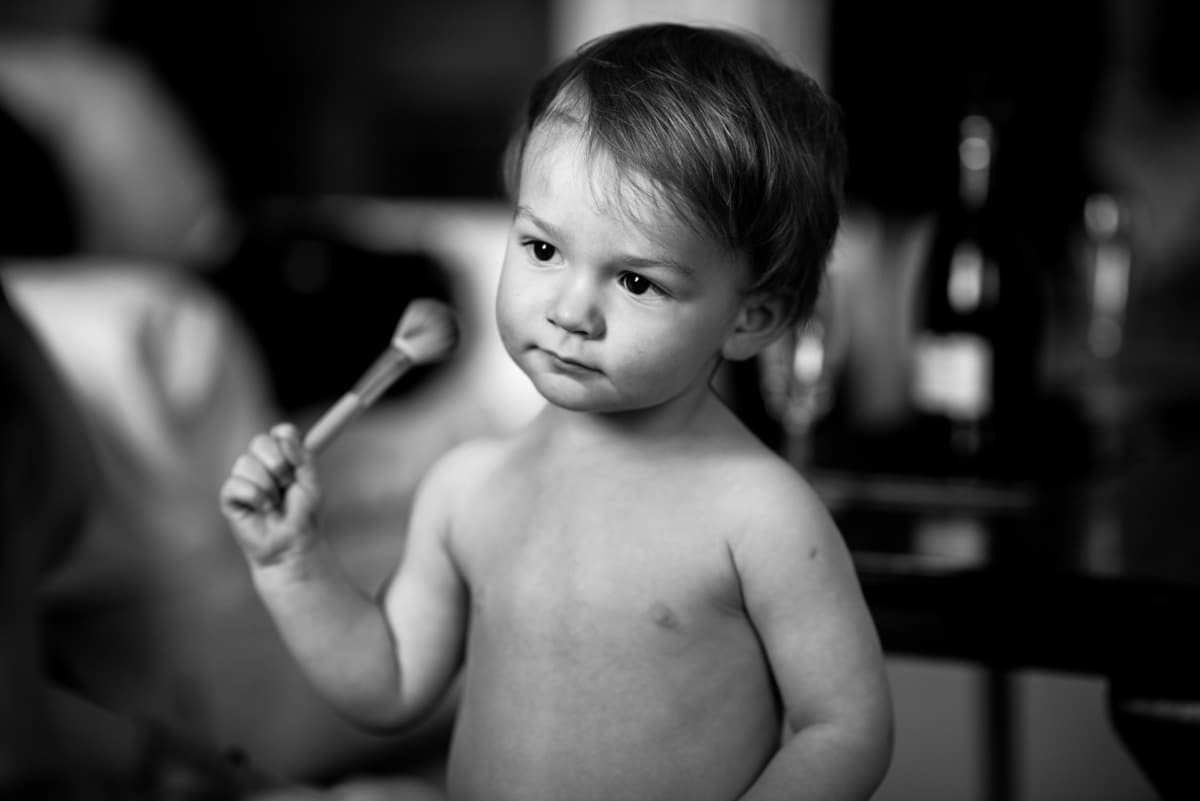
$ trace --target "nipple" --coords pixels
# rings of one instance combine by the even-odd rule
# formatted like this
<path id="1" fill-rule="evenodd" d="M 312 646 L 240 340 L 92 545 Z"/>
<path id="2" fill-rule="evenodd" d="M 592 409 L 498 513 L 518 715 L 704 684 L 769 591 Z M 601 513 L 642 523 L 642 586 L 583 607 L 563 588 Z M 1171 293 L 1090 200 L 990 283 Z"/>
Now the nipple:
<path id="1" fill-rule="evenodd" d="M 650 616 L 655 624 L 665 629 L 676 629 L 679 625 L 679 619 L 672 609 L 664 603 L 660 602 L 655 602 L 650 609 Z"/>

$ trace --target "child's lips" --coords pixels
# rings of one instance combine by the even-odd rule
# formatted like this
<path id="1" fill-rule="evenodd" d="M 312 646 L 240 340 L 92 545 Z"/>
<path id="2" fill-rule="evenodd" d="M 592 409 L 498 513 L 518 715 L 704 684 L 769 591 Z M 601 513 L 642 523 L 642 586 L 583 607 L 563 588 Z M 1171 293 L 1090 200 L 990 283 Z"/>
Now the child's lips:
<path id="1" fill-rule="evenodd" d="M 550 362 L 555 368 L 568 372 L 588 372 L 597 373 L 601 372 L 599 369 L 588 364 L 569 357 L 563 356 L 553 351 L 542 348 L 536 348 L 541 352 L 547 356 Z"/>

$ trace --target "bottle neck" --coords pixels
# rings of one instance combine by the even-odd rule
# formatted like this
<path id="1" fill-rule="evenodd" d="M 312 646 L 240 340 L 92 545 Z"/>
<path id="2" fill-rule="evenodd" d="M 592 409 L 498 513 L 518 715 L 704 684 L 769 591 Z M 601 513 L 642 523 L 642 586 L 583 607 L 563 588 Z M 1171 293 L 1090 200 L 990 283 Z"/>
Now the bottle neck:
<path id="1" fill-rule="evenodd" d="M 969 211 L 979 211 L 987 201 L 990 188 L 992 162 L 994 153 L 994 132 L 992 124 L 987 117 L 980 115 L 968 115 L 961 122 L 958 154 L 959 160 L 959 185 L 960 199 L 964 208 Z"/>

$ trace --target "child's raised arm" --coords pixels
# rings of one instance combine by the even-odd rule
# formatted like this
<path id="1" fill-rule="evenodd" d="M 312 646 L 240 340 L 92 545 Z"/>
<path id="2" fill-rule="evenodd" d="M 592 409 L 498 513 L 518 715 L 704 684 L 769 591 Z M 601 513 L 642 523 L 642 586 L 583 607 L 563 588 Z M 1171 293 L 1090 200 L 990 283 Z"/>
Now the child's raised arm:
<path id="1" fill-rule="evenodd" d="M 783 746 L 741 801 L 773 799 L 820 799 L 824 801 L 864 801 L 873 794 L 890 764 L 892 745 L 892 708 L 881 648 L 844 541 L 821 503 L 803 481 L 785 481 L 792 489 L 768 503 L 752 503 L 747 506 L 762 511 L 732 548 L 746 608 L 760 636 L 781 695 L 788 731 Z"/>
<path id="2" fill-rule="evenodd" d="M 407 725 L 432 708 L 450 682 L 461 656 L 466 594 L 443 546 L 446 483 L 435 468 L 417 491 L 404 559 L 386 588 L 388 602 L 373 597 L 351 580 L 327 539 L 319 533 L 316 520 L 321 504 L 321 490 L 312 455 L 304 449 L 295 426 L 283 424 L 255 437 L 220 490 L 221 507 L 248 562 L 255 585 L 290 650 L 318 691 L 349 720 L 364 728 L 381 729 Z"/>

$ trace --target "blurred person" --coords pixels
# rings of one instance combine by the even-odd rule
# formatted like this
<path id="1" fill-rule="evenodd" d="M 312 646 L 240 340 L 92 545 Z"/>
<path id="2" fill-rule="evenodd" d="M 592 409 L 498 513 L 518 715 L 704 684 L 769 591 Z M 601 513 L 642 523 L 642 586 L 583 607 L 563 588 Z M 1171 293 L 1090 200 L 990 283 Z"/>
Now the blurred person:
<path id="1" fill-rule="evenodd" d="M 243 322 L 219 275 L 256 266 L 225 258 L 236 231 L 224 202 L 220 177 L 172 101 L 140 59 L 94 34 L 98 2 L 57 1 L 0 7 L 0 286 L 14 315 L 82 421 L 78 453 L 95 457 L 87 487 L 91 503 L 51 571 L 28 572 L 15 557 L 5 620 L 10 622 L 14 672 L 3 696 L 22 699 L 6 722 L 31 735 L 16 749 L 14 783 L 78 780 L 93 797 L 232 797 L 269 784 L 274 798 L 318 791 L 292 787 L 291 780 L 328 782 L 372 757 L 375 745 L 320 706 L 281 648 L 264 636 L 271 623 L 255 604 L 248 579 L 228 569 L 241 558 L 212 502 L 229 462 L 251 433 L 277 414 L 278 394 L 260 360 L 261 344 Z M 16 459 L 26 440 L 5 437 L 4 456 Z M 411 431 L 390 427 L 380 439 L 412 441 Z M 14 530 L 13 553 L 25 554 L 25 532 Z M 364 782 L 349 783 L 345 792 L 366 798 Z M 22 411 L 4 421 L 22 431 Z M 46 691 L 32 689 L 34 680 L 50 682 Z M 12 387 L 18 398 L 25 391 L 21 378 Z M 354 547 L 370 551 L 369 534 Z M 438 418 L 441 432 L 455 422 Z M 253 753 L 253 770 L 241 760 Z"/>
<path id="2" fill-rule="evenodd" d="M 549 405 L 525 428 L 510 435 L 475 440 L 450 450 L 427 473 L 414 502 L 402 560 L 376 597 L 353 582 L 318 524 L 324 487 L 294 425 L 285 422 L 253 438 L 221 490 L 221 503 L 264 603 L 311 681 L 348 720 L 386 731 L 422 719 L 462 671 L 461 701 L 448 761 L 447 791 L 455 799 L 865 799 L 887 770 L 891 751 L 891 709 L 880 646 L 843 540 L 804 478 L 748 431 L 710 385 L 720 363 L 750 359 L 811 310 L 839 218 L 844 151 L 835 107 L 812 80 L 731 31 L 662 25 L 628 29 L 594 41 L 536 83 L 508 165 L 516 206 L 496 304 L 501 340 Z"/>
<path id="3" fill-rule="evenodd" d="M 49 715 L 50 697 L 43 660 L 44 641 L 38 597 L 43 578 L 74 544 L 91 503 L 95 467 L 81 416 L 37 343 L 11 307 L 0 286 L 0 452 L 0 651 L 4 653 L 0 668 L 0 797 L 22 797 L 36 789 L 49 798 L 51 788 L 66 789 L 75 779 L 70 768 L 63 770 L 63 735 Z"/>
<path id="4" fill-rule="evenodd" d="M 238 777 L 238 768 L 220 754 L 134 710 L 114 708 L 93 694 L 55 658 L 61 654 L 46 590 L 82 545 L 88 521 L 106 491 L 88 422 L 59 373 L 0 285 L 0 480 L 0 653 L 0 799 L 115 799 L 145 797 L 172 799 L 231 799 L 251 785 Z"/>
<path id="5" fill-rule="evenodd" d="M 112 540 L 98 534 L 120 495 L 112 448 L 116 440 L 95 413 L 94 397 L 81 390 L 75 367 L 47 331 L 56 326 L 74 331 L 82 315 L 63 320 L 30 300 L 32 282 L 22 280 L 24 268 L 41 277 L 72 279 L 77 244 L 70 193 L 50 151 L 16 119 L 0 109 L 0 208 L 3 212 L 0 228 L 0 654 L 0 798 L 109 799 L 139 798 L 190 799 L 234 798 L 255 785 L 250 773 L 227 759 L 219 749 L 184 729 L 168 712 L 111 692 L 103 673 L 124 673 L 126 683 L 157 685 L 158 674 L 145 671 L 147 644 L 124 639 L 141 624 L 141 613 L 104 624 L 107 658 L 78 651 L 79 621 L 72 618 L 73 603 L 99 599 L 81 586 L 113 591 L 111 569 L 128 545 L 123 523 L 113 523 Z"/>

